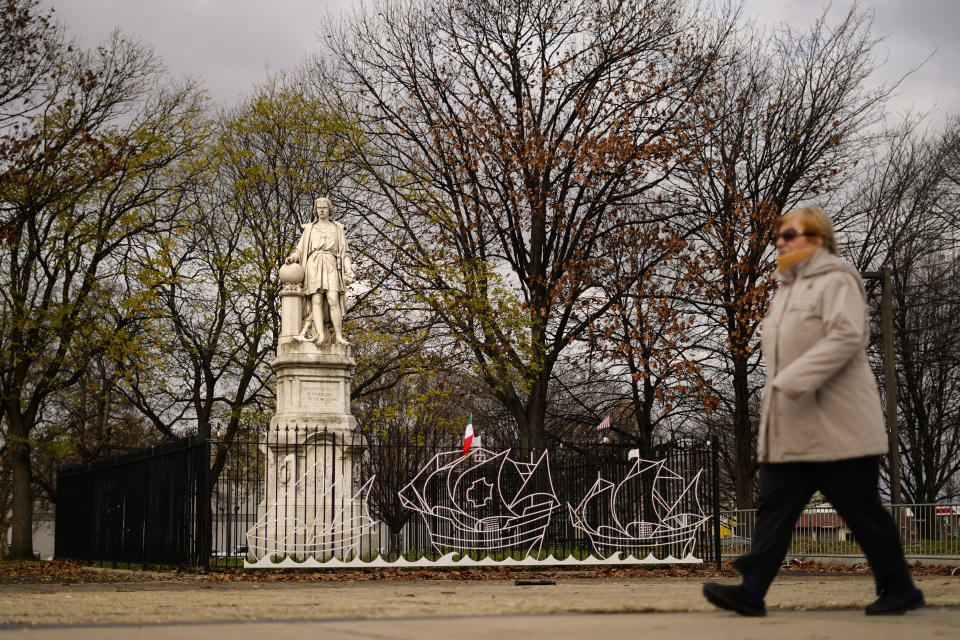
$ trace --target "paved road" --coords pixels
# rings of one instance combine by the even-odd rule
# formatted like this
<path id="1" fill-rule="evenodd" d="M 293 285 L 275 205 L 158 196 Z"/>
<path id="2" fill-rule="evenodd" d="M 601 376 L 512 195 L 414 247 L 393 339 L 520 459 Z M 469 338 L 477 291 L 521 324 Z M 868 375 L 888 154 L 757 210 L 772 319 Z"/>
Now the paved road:
<path id="1" fill-rule="evenodd" d="M 561 579 L 553 586 L 517 586 L 511 581 L 378 581 L 347 583 L 212 583 L 200 581 L 57 585 L 0 585 L 0 639 L 159 638 L 261 640 L 309 638 L 392 639 L 451 637 L 457 640 L 497 638 L 604 640 L 619 638 L 762 638 L 766 640 L 793 638 L 960 638 L 960 577 L 922 577 L 917 580 L 931 607 L 896 618 L 864 616 L 861 608 L 872 600 L 873 586 L 870 576 L 785 576 L 776 582 L 767 599 L 771 612 L 766 618 L 748 619 L 715 610 L 700 597 L 701 579 L 667 578 L 629 579 Z"/>

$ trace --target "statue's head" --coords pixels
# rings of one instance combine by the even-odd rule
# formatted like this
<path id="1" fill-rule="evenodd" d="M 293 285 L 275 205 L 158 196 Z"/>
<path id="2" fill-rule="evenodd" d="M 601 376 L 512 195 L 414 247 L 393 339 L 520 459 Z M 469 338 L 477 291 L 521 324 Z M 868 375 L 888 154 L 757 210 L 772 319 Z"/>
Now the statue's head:
<path id="1" fill-rule="evenodd" d="M 314 206 L 314 214 L 317 219 L 322 220 L 328 219 L 332 217 L 333 209 L 331 201 L 325 197 L 319 197 L 315 199 Z"/>

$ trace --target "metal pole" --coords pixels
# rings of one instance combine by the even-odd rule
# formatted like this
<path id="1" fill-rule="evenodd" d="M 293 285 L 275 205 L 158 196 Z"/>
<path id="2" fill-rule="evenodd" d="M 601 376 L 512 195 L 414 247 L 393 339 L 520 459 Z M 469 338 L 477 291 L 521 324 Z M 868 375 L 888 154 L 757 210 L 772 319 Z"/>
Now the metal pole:
<path id="1" fill-rule="evenodd" d="M 894 505 L 902 504 L 901 491 L 901 474 L 899 448 L 899 432 L 897 418 L 896 383 L 894 344 L 893 298 L 891 270 L 888 264 L 882 267 L 882 326 L 883 354 L 885 378 L 886 416 L 889 450 L 891 493 L 891 500 Z"/>

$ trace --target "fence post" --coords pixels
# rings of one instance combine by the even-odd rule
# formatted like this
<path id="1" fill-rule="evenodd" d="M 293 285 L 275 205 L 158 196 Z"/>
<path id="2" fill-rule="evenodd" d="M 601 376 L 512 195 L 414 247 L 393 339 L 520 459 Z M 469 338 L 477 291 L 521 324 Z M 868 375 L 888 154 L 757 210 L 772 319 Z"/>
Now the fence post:
<path id="1" fill-rule="evenodd" d="M 899 435 L 897 409 L 897 383 L 896 379 L 893 304 L 893 299 L 891 269 L 889 265 L 884 265 L 882 269 L 882 329 L 886 418 L 888 436 L 891 494 L 891 503 L 901 504 L 901 471 L 899 447 Z"/>
<path id="2" fill-rule="evenodd" d="M 720 570 L 722 562 L 721 546 L 720 497 L 720 488 L 718 438 L 716 434 L 712 434 L 711 437 L 712 491 L 713 503 L 713 539 L 717 569 Z"/>

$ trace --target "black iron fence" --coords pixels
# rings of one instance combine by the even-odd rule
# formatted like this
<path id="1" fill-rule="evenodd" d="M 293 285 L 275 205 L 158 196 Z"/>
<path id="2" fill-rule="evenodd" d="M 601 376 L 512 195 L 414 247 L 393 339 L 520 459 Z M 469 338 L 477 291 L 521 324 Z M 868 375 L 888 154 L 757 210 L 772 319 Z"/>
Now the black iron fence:
<path id="1" fill-rule="evenodd" d="M 58 473 L 55 527 L 55 553 L 56 557 L 121 562 L 203 566 L 210 554 L 211 532 L 207 497 L 209 493 L 210 442 L 194 437 L 95 462 L 62 468 Z"/>
<path id="2" fill-rule="evenodd" d="M 491 561 L 576 561 L 698 560 L 719 562 L 720 532 L 713 524 L 719 515 L 717 454 L 710 442 L 660 446 L 642 458 L 627 445 L 593 442 L 558 445 L 547 451 L 522 452 L 516 448 L 475 449 L 464 457 L 459 440 L 428 444 L 397 444 L 351 432 L 293 428 L 272 431 L 230 445 L 225 465 L 215 483 L 203 485 L 200 460 L 210 464 L 210 444 L 194 441 L 60 471 L 56 555 L 83 559 L 225 566 L 337 561 L 393 563 L 471 559 Z M 197 499 L 206 490 L 209 502 Z"/>
<path id="3" fill-rule="evenodd" d="M 719 532 L 711 525 L 718 510 L 716 453 L 709 443 L 661 446 L 641 461 L 628 446 L 595 442 L 560 445 L 547 451 L 521 452 L 517 449 L 474 450 L 464 457 L 459 440 L 429 445 L 398 444 L 324 430 L 289 428 L 263 434 L 258 440 L 235 445 L 213 493 L 214 565 L 254 563 L 267 567 L 288 560 L 396 561 L 437 560 L 449 554 L 496 560 L 531 558 L 609 558 L 617 553 L 634 558 L 718 560 Z"/>

